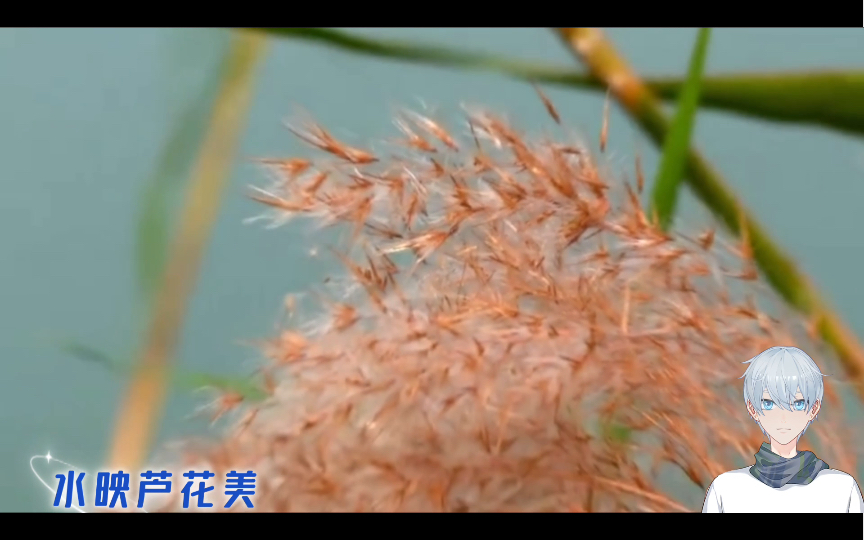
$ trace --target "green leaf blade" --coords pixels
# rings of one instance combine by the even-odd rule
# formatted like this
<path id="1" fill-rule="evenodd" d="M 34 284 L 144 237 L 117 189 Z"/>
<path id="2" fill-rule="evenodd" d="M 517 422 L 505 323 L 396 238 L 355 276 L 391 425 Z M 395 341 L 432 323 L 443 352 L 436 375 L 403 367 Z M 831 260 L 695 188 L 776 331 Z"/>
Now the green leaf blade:
<path id="1" fill-rule="evenodd" d="M 593 87 L 600 89 L 602 85 L 594 78 L 569 67 L 511 58 L 494 54 L 461 50 L 435 45 L 399 40 L 370 38 L 339 30 L 327 28 L 257 28 L 262 31 L 281 39 L 295 39 L 320 43 L 326 46 L 352 53 L 394 60 L 398 60 L 443 67 L 451 67 L 489 71 L 528 81 L 575 86 Z"/>
<path id="2" fill-rule="evenodd" d="M 220 66 L 217 62 L 198 92 L 183 107 L 164 147 L 157 166 L 146 183 L 141 202 L 136 237 L 136 267 L 139 292 L 142 304 L 149 307 L 151 301 L 166 263 L 167 252 L 175 219 L 176 208 L 182 200 L 186 185 L 186 180 L 204 136 L 212 102 L 221 76 Z"/>
<path id="3" fill-rule="evenodd" d="M 110 354 L 91 346 L 72 340 L 64 340 L 57 342 L 57 347 L 63 352 L 86 362 L 98 365 L 115 374 L 124 374 L 129 371 L 129 367 Z"/>
<path id="4" fill-rule="evenodd" d="M 701 81 L 705 63 L 710 35 L 710 28 L 700 28 L 689 67 L 687 81 L 679 96 L 678 107 L 673 122 L 664 142 L 659 169 L 652 196 L 652 209 L 662 228 L 667 229 L 674 215 L 679 188 L 684 174 L 688 157 L 691 136 L 698 106 Z"/>
<path id="5" fill-rule="evenodd" d="M 701 88 L 701 106 L 723 110 L 750 117 L 786 123 L 800 123 L 814 125 L 864 137 L 864 71 L 831 71 L 784 72 L 761 74 L 721 74 L 704 77 Z M 681 81 L 676 79 L 653 79 L 647 84 L 663 99 L 673 99 L 679 95 L 682 85 Z"/>
<path id="6" fill-rule="evenodd" d="M 178 372 L 174 373 L 172 380 L 174 386 L 185 391 L 196 391 L 206 388 L 216 389 L 225 392 L 236 393 L 246 401 L 252 403 L 263 402 L 268 396 L 261 384 L 252 377 L 216 375 L 202 372 Z M 126 377 L 132 372 L 132 363 L 118 358 L 95 347 L 70 339 L 64 339 L 55 341 L 56 347 L 61 351 L 82 361 L 100 366 L 115 375 Z"/>
<path id="7" fill-rule="evenodd" d="M 771 121 L 814 125 L 864 137 L 864 70 L 838 70 L 758 74 L 745 73 L 705 76 L 701 86 L 700 106 Z M 415 42 L 377 39 L 328 28 L 257 28 L 281 39 L 295 39 L 313 42 L 352 53 L 375 57 L 443 67 L 486 71 L 525 81 L 605 92 L 605 85 L 589 74 L 567 66 L 511 58 L 493 54 L 473 52 Z M 664 100 L 678 100 L 686 82 L 681 78 L 644 78 L 647 87 Z"/>

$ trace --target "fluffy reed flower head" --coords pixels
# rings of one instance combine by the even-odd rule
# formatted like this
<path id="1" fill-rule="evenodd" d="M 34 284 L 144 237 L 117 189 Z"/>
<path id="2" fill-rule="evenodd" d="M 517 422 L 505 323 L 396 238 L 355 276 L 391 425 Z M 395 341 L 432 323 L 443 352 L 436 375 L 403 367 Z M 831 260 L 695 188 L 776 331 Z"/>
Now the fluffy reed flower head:
<path id="1" fill-rule="evenodd" d="M 602 177 L 587 151 L 576 145 L 526 141 L 515 129 L 491 114 L 469 115 L 465 140 L 459 140 L 430 118 L 408 113 L 398 118 L 404 153 L 391 158 L 344 145 L 315 124 L 293 131 L 306 142 L 331 154 L 324 159 L 269 160 L 278 181 L 254 194 L 278 222 L 301 215 L 324 225 L 350 225 L 350 239 L 337 254 L 348 270 L 346 279 L 333 281 L 321 304 L 326 314 L 288 329 L 265 347 L 274 364 L 272 397 L 217 445 L 190 453 L 190 460 L 221 471 L 247 466 L 258 472 L 257 511 L 540 511 L 689 510 L 662 493 L 640 455 L 677 466 L 703 491 L 715 476 L 751 459 L 762 439 L 740 404 L 742 362 L 770 346 L 796 344 L 816 355 L 802 324 L 781 324 L 755 307 L 758 282 L 747 250 L 719 246 L 712 233 L 666 236 L 642 213 L 638 189 Z M 835 466 L 855 466 L 837 437 L 840 405 L 828 380 L 826 419 L 810 431 L 826 443 L 823 458 Z"/>

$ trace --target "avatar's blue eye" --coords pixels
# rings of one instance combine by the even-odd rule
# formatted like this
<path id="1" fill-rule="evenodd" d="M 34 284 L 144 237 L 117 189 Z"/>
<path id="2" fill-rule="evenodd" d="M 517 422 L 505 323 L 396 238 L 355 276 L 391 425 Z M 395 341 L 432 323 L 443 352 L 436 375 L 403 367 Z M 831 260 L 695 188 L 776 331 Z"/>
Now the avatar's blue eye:
<path id="1" fill-rule="evenodd" d="M 765 410 L 770 410 L 774 407 L 774 402 L 771 400 L 763 399 L 762 402 L 762 409 Z"/>
<path id="2" fill-rule="evenodd" d="M 803 400 L 798 400 L 794 402 L 793 406 L 796 411 L 804 411 L 806 407 L 806 402 L 802 399 Z"/>

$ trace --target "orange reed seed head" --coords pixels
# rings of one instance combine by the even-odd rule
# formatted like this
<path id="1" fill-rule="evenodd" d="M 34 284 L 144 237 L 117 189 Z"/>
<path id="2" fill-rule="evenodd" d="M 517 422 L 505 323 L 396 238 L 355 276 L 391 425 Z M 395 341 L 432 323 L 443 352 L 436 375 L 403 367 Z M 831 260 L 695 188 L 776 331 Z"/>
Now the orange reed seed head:
<path id="1" fill-rule="evenodd" d="M 402 155 L 386 158 L 347 146 L 316 125 L 296 134 L 330 158 L 281 162 L 284 176 L 257 197 L 279 222 L 298 213 L 322 224 L 355 230 L 355 241 L 338 254 L 347 271 L 324 305 L 330 312 L 285 332 L 265 350 L 279 368 L 271 378 L 272 399 L 252 420 L 198 457 L 256 468 L 265 487 L 255 504 L 263 511 L 526 511 L 687 510 L 667 495 L 633 459 L 640 454 L 674 465 L 700 486 L 755 453 L 758 437 L 739 400 L 742 362 L 770 345 L 794 343 L 813 351 L 802 322 L 790 315 L 784 325 L 764 314 L 745 294 L 755 290 L 746 257 L 724 249 L 713 233 L 667 236 L 642 213 L 638 190 L 602 176 L 583 147 L 524 140 L 516 129 L 488 113 L 470 116 L 470 144 L 460 143 L 441 122 L 407 113 L 397 123 L 404 138 Z M 840 434 L 838 412 L 811 429 L 822 440 Z M 852 456 L 841 443 L 825 449 L 828 462 L 850 463 Z"/>

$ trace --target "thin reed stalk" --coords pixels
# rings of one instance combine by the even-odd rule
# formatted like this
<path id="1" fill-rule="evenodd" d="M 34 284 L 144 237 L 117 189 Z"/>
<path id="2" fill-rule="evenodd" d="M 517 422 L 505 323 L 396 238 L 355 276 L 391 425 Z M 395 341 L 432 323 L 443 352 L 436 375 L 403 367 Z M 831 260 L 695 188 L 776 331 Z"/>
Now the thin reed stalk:
<path id="1" fill-rule="evenodd" d="M 765 230 L 737 199 L 722 177 L 696 149 L 691 149 L 688 156 L 686 181 L 698 198 L 735 234 L 744 239 L 755 261 L 773 288 L 794 308 L 810 318 L 814 327 L 838 355 L 847 374 L 860 396 L 864 399 L 864 351 L 855 335 L 831 308 L 812 283 L 797 267 L 791 258 L 773 241 Z M 595 28 L 555 28 L 556 33 L 597 79 L 604 81 L 620 104 L 657 145 L 662 146 L 671 124 L 662 109 L 660 101 L 638 76 L 600 30 Z"/>
<path id="2" fill-rule="evenodd" d="M 134 470 L 145 460 L 164 406 L 170 374 L 170 363 L 175 353 L 188 300 L 197 277 L 202 256 L 219 209 L 222 192 L 231 169 L 232 161 L 251 98 L 255 71 L 265 51 L 266 36 L 250 32 L 237 32 L 233 38 L 232 47 L 226 60 L 221 87 L 214 104 L 210 124 L 192 174 L 178 232 L 174 240 L 155 300 L 139 361 L 118 412 L 109 459 L 112 467 Z"/>

